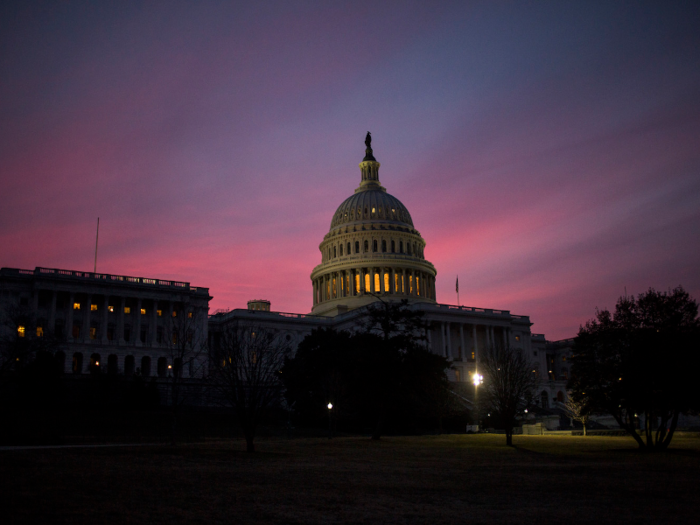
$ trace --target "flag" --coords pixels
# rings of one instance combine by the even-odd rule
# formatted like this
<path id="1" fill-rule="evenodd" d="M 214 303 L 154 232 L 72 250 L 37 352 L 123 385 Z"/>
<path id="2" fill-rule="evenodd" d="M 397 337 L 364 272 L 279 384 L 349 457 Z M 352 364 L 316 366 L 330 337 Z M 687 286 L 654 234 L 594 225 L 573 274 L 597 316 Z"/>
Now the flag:
<path id="1" fill-rule="evenodd" d="M 458 277 L 457 275 L 456 284 L 456 293 L 459 293 L 459 284 Z"/>

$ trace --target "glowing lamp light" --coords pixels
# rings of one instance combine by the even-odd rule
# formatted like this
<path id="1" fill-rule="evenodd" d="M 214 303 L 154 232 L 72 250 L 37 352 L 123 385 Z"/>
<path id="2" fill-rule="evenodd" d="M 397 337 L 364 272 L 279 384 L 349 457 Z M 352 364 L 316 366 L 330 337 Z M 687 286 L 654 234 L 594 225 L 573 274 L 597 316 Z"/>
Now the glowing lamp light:
<path id="1" fill-rule="evenodd" d="M 474 386 L 479 386 L 483 381 L 483 376 L 479 374 L 475 373 L 473 376 L 473 382 Z"/>
<path id="2" fill-rule="evenodd" d="M 332 403 L 329 402 L 327 406 L 327 407 L 330 411 L 333 407 Z"/>
<path id="3" fill-rule="evenodd" d="M 96 361 L 95 364 L 95 366 L 99 366 L 99 361 Z"/>
<path id="4" fill-rule="evenodd" d="M 172 365 L 168 365 L 168 369 L 172 369 Z"/>

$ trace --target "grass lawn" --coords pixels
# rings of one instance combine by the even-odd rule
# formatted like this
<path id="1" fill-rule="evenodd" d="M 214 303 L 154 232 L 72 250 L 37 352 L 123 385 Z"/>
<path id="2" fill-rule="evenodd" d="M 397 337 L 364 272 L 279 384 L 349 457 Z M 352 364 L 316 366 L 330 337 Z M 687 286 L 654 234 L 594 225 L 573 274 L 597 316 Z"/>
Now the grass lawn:
<path id="1" fill-rule="evenodd" d="M 638 453 L 631 437 L 514 436 L 515 448 L 506 448 L 504 435 L 453 435 L 422 437 L 387 437 L 376 443 L 364 438 L 304 439 L 271 439 L 258 441 L 256 454 L 245 454 L 243 441 L 167 446 L 0 451 L 0 491 L 3 503 L 2 523 L 168 523 L 278 523 L 282 524 L 349 523 L 698 523 L 700 512 L 700 438 L 675 437 L 670 451 L 659 455 Z"/>

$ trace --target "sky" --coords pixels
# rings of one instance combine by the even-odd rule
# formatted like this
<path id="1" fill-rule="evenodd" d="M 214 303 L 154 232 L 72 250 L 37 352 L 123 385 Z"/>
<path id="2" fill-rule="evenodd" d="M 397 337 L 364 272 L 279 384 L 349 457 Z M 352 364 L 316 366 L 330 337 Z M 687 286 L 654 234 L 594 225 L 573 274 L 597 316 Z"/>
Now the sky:
<path id="1" fill-rule="evenodd" d="M 269 299 L 275 311 L 308 313 L 312 305 L 311 271 L 322 259 L 318 249 L 336 208 L 358 187 L 366 132 L 371 130 L 381 183 L 407 207 L 426 244 L 425 257 L 437 267 L 437 300 L 456 305 L 455 280 L 459 274 L 460 304 L 530 316 L 533 331 L 553 340 L 575 336 L 580 325 L 623 295 L 682 286 L 700 300 L 700 2 L 426 2 L 356 1 L 152 2 L 5 1 L 0 8 L 0 267 L 93 270 L 96 223 L 100 218 L 97 272 L 185 281 L 211 289 L 210 310 L 245 307 L 248 299 Z"/>

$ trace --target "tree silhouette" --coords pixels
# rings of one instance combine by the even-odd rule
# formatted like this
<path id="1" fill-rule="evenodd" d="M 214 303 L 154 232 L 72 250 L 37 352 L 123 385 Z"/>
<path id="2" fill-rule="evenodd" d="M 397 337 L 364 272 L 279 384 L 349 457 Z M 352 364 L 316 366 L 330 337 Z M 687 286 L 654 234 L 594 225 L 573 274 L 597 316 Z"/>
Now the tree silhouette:
<path id="1" fill-rule="evenodd" d="M 479 403 L 481 410 L 496 414 L 500 417 L 505 430 L 507 446 L 512 446 L 512 436 L 517 416 L 521 415 L 533 403 L 539 382 L 537 376 L 533 371 L 533 365 L 522 350 L 508 347 L 492 346 L 481 353 L 479 360 L 479 369 L 484 377 L 479 394 Z"/>
<path id="2" fill-rule="evenodd" d="M 282 384 L 279 376 L 286 359 L 291 353 L 291 346 L 284 334 L 265 328 L 236 323 L 228 326 L 221 332 L 218 343 L 213 351 L 211 376 L 214 386 L 224 403 L 231 407 L 243 431 L 246 441 L 247 452 L 255 452 L 254 439 L 258 426 L 273 405 L 282 400 Z"/>
<path id="3" fill-rule="evenodd" d="M 698 319 L 698 304 L 680 287 L 668 292 L 658 292 L 651 289 L 636 298 L 627 296 L 619 298 L 613 315 L 607 310 L 598 311 L 595 318 L 589 321 L 580 329 L 574 345 L 572 376 L 569 386 L 572 398 L 578 402 L 585 402 L 593 411 L 610 413 L 620 426 L 628 432 L 643 450 L 662 450 L 667 448 L 675 431 L 680 414 L 700 407 L 700 396 L 695 385 L 700 357 L 700 323 Z M 644 428 L 641 437 L 637 431 L 637 415 L 644 416 Z"/>

